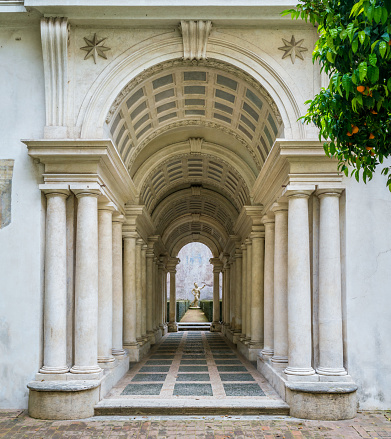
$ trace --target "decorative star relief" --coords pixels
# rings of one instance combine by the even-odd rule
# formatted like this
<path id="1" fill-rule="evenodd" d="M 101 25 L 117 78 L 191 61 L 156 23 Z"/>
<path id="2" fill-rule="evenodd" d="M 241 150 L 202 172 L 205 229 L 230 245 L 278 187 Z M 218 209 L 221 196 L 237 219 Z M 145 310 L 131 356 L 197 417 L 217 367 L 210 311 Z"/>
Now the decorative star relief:
<path id="1" fill-rule="evenodd" d="M 286 44 L 282 47 L 277 48 L 285 52 L 281 59 L 283 59 L 289 56 L 290 56 L 293 64 L 295 63 L 296 57 L 296 56 L 301 59 L 304 60 L 304 58 L 302 54 L 302 52 L 308 51 L 308 49 L 304 47 L 301 46 L 304 41 L 304 39 L 299 40 L 297 43 L 293 34 L 290 42 L 284 39 L 282 39 L 284 44 Z"/>
<path id="2" fill-rule="evenodd" d="M 105 59 L 107 59 L 107 57 L 104 52 L 105 52 L 112 49 L 105 47 L 102 43 L 108 38 L 104 38 L 99 40 L 96 34 L 95 32 L 94 37 L 90 40 L 85 37 L 84 36 L 85 43 L 86 41 L 87 46 L 82 47 L 79 49 L 84 50 L 88 52 L 84 58 L 85 60 L 92 56 L 94 60 L 95 65 L 97 56 L 99 56 Z"/>

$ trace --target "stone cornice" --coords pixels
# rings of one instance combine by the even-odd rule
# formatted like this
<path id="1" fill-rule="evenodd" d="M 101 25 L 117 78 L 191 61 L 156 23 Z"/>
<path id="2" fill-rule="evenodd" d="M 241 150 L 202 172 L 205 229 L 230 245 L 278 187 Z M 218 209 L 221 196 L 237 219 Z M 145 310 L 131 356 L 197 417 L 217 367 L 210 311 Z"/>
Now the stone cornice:
<path id="1" fill-rule="evenodd" d="M 149 236 L 153 234 L 154 230 L 154 226 L 149 214 L 145 206 L 141 205 L 125 205 L 125 222 L 123 228 L 124 233 L 127 232 L 136 232 L 146 243 Z"/>
<path id="2" fill-rule="evenodd" d="M 26 140 L 22 141 L 27 145 L 29 155 L 44 164 L 43 182 L 53 184 L 58 183 L 79 184 L 96 183 L 100 185 L 103 195 L 115 204 L 117 208 L 123 211 L 125 203 L 137 200 L 137 190 L 127 170 L 111 140 L 90 140 L 86 139 L 68 140 L 45 140 Z"/>

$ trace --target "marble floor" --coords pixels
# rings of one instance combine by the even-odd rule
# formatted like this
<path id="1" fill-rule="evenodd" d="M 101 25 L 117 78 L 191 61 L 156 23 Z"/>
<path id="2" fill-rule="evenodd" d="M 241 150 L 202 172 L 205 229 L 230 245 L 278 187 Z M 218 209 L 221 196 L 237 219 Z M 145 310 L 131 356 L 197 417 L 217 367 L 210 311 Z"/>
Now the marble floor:
<path id="1" fill-rule="evenodd" d="M 134 398 L 138 400 L 159 399 L 190 399 L 207 401 L 220 400 L 249 400 L 254 399 L 282 402 L 279 396 L 258 371 L 255 366 L 230 346 L 220 333 L 197 331 L 186 331 L 175 333 L 170 333 L 165 336 L 160 343 L 153 348 L 148 356 L 140 362 L 134 365 L 124 377 L 111 391 L 104 400 L 116 399 L 117 400 Z"/>

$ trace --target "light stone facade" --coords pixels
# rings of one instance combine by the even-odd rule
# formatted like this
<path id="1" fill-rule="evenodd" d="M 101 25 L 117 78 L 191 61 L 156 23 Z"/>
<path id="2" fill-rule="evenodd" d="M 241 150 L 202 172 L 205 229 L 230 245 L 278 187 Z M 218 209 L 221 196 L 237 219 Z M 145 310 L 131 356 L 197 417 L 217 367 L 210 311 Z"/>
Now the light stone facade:
<path id="1" fill-rule="evenodd" d="M 314 127 L 302 125 L 298 118 L 306 112 L 305 104 L 326 81 L 309 56 L 318 35 L 311 25 L 281 17 L 280 11 L 295 5 L 296 1 L 236 0 L 230 2 L 201 0 L 159 1 L 24 0 L 0 2 L 1 131 L 0 162 L 9 164 L 0 180 L 7 183 L 6 220 L 0 231 L 0 408 L 27 408 L 36 417 L 65 419 L 88 415 L 126 371 L 130 362 L 138 361 L 169 331 L 177 331 L 175 307 L 166 312 L 168 272 L 171 301 L 175 294 L 178 253 L 189 242 L 201 242 L 211 249 L 214 281 L 213 296 L 217 300 L 221 278 L 223 319 L 220 323 L 215 299 L 212 330 L 220 331 L 252 361 L 287 402 L 294 416 L 329 419 L 353 417 L 358 403 L 360 409 L 391 409 L 390 340 L 391 325 L 388 268 L 391 262 L 391 197 L 380 174 L 365 186 L 338 174 L 336 161 L 326 158 Z M 302 41 L 301 57 L 287 57 L 280 49 L 284 41 Z"/>

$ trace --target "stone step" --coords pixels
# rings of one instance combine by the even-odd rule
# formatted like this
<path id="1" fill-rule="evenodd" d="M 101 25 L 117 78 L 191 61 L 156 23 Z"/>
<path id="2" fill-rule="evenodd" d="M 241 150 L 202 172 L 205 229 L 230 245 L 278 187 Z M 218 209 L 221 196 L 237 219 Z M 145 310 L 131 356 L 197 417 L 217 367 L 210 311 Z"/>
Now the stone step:
<path id="1" fill-rule="evenodd" d="M 108 399 L 100 401 L 95 407 L 94 412 L 96 416 L 156 416 L 179 415 L 271 415 L 288 416 L 290 411 L 288 404 L 282 401 L 259 399 L 252 398 L 251 400 L 238 399 L 214 401 L 209 401 L 200 397 L 200 400 L 188 399 L 166 399 L 144 400 L 140 398 L 131 399 L 128 397 L 125 399 Z"/>

